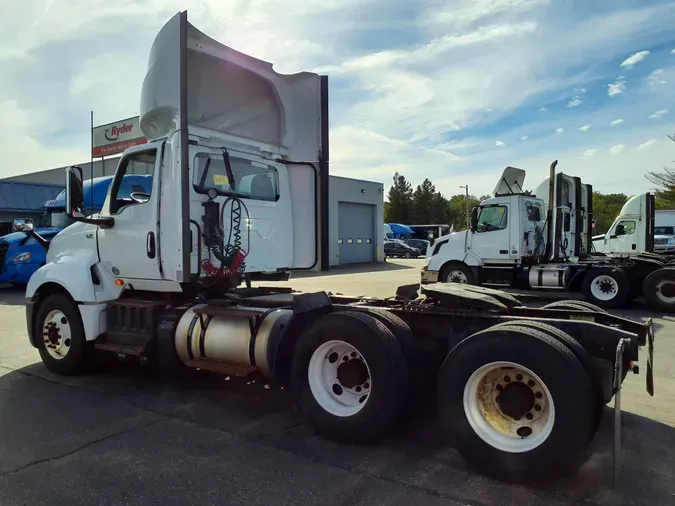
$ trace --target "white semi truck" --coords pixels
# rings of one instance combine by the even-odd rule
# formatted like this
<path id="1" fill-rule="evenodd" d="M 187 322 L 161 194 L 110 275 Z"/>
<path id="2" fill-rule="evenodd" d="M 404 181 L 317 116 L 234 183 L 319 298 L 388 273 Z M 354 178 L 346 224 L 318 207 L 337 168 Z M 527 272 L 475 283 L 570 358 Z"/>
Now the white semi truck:
<path id="1" fill-rule="evenodd" d="M 596 255 L 592 250 L 592 189 L 578 178 L 555 172 L 557 161 L 551 165 L 549 179 L 540 185 L 532 196 L 521 189 L 525 178 L 525 170 L 509 167 L 505 169 L 494 191 L 494 197 L 483 201 L 472 212 L 470 230 L 440 238 L 422 267 L 421 283 L 452 282 L 497 287 L 518 293 L 556 294 L 563 297 L 581 293 L 587 301 L 603 308 L 622 308 L 638 297 L 644 296 L 651 309 L 670 313 L 675 312 L 675 268 L 669 266 L 670 257 L 650 253 L 653 236 L 654 199 L 650 194 L 644 195 L 646 221 L 644 231 L 645 246 L 633 256 Z"/>
<path id="2" fill-rule="evenodd" d="M 201 370 L 236 375 L 260 375 L 290 388 L 305 419 L 319 434 L 340 442 L 362 443 L 384 438 L 418 402 L 435 402 L 443 425 L 459 451 L 477 470 L 504 480 L 521 481 L 558 476 L 578 468 L 597 429 L 605 405 L 614 397 L 618 422 L 622 381 L 643 359 L 648 394 L 653 395 L 653 324 L 613 316 L 592 306 L 572 302 L 536 309 L 499 290 L 443 285 L 430 287 L 402 286 L 392 298 L 353 297 L 258 286 L 257 280 L 288 278 L 292 270 L 324 267 L 327 245 L 328 123 L 327 78 L 313 73 L 277 74 L 271 65 L 224 46 L 189 24 L 184 11 L 167 21 L 154 40 L 141 92 L 140 125 L 149 142 L 123 152 L 101 212 L 94 216 L 83 216 L 81 170 L 73 166 L 66 171 L 67 211 L 76 221 L 48 244 L 47 261 L 31 278 L 25 295 L 28 336 L 48 370 L 67 375 L 95 370 L 98 353 L 137 359 L 160 371 Z M 150 191 L 119 198 L 119 184 L 131 160 L 155 164 Z"/>

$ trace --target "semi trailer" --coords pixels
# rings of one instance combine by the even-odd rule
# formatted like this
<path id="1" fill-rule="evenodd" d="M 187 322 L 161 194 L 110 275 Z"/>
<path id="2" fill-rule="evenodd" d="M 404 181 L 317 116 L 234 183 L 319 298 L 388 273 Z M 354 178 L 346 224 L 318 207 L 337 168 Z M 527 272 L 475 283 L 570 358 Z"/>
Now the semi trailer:
<path id="1" fill-rule="evenodd" d="M 644 372 L 648 395 L 653 395 L 654 324 L 617 317 L 589 304 L 568 301 L 534 309 L 501 290 L 461 285 L 402 286 L 389 298 L 353 297 L 325 292 L 303 293 L 286 288 L 264 286 L 270 280 L 288 279 L 293 270 L 321 269 L 325 262 L 328 165 L 328 77 L 308 72 L 282 76 L 268 63 L 235 51 L 201 32 L 180 11 L 161 28 L 152 45 L 140 99 L 140 125 L 149 143 L 124 151 L 100 212 L 87 218 L 83 211 L 82 171 L 77 166 L 66 169 L 66 212 L 75 222 L 47 244 L 47 262 L 32 275 L 26 290 L 26 320 L 29 339 L 48 369 L 62 375 L 94 373 L 99 355 L 137 360 L 161 373 L 207 372 L 241 376 L 259 375 L 288 388 L 307 422 L 320 435 L 342 443 L 371 443 L 387 436 L 423 403 L 433 403 L 451 442 L 474 468 L 498 479 L 521 482 L 560 476 L 577 470 L 598 427 L 606 403 L 615 400 L 615 430 L 619 430 L 621 384 L 629 373 Z M 130 162 L 140 159 L 154 166 L 151 188 L 120 198 L 119 188 Z"/>
<path id="2" fill-rule="evenodd" d="M 452 282 L 496 287 L 516 293 L 537 294 L 542 296 L 571 297 L 581 293 L 588 302 L 607 309 L 625 307 L 634 299 L 643 296 L 652 310 L 670 313 L 675 312 L 675 269 L 669 265 L 670 257 L 652 253 L 654 204 L 653 194 L 645 202 L 647 219 L 645 226 L 645 251 L 634 255 L 598 255 L 592 251 L 592 187 L 581 183 L 581 179 L 556 172 L 557 160 L 551 164 L 549 180 L 531 195 L 522 190 L 526 171 L 508 166 L 503 172 L 494 191 L 494 197 L 485 200 L 472 210 L 470 230 L 449 235 L 437 240 L 430 255 L 421 268 L 421 283 Z"/>

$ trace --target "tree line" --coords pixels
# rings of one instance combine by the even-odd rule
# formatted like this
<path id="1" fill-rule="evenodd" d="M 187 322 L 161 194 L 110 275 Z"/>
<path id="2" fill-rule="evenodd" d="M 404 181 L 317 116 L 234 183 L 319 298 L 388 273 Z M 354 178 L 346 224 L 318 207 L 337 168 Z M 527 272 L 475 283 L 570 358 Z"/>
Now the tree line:
<path id="1" fill-rule="evenodd" d="M 464 193 L 459 193 L 447 198 L 437 191 L 434 184 L 427 178 L 420 184 L 415 187 L 402 175 L 397 172 L 393 177 L 393 183 L 388 192 L 388 198 L 384 205 L 384 222 L 410 225 L 421 224 L 449 224 L 457 231 L 466 229 L 466 204 Z M 594 190 L 593 195 L 593 208 L 595 223 L 594 235 L 605 233 L 609 228 L 630 196 L 623 193 L 604 194 Z M 646 172 L 646 178 L 656 186 L 655 193 L 656 209 L 675 209 L 675 170 L 667 167 L 661 172 Z M 477 205 L 482 201 L 492 196 L 488 195 L 479 196 L 469 195 L 469 210 Z M 668 137 L 675 143 L 675 134 Z"/>

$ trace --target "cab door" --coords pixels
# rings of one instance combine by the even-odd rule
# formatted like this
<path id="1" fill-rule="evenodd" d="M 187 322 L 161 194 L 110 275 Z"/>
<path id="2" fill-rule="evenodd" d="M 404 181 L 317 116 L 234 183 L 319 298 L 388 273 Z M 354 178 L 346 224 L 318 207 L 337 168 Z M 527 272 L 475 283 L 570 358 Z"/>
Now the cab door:
<path id="1" fill-rule="evenodd" d="M 99 227 L 97 233 L 99 258 L 103 265 L 115 276 L 130 280 L 136 279 L 157 280 L 162 278 L 158 245 L 158 222 L 160 198 L 159 172 L 162 164 L 164 141 L 157 141 L 129 149 L 120 161 L 114 178 L 111 184 L 101 215 L 112 217 L 114 221 L 113 227 L 107 228 Z M 126 175 L 143 174 L 148 175 L 146 184 L 140 184 L 135 177 L 132 185 Z"/>
<path id="2" fill-rule="evenodd" d="M 471 235 L 471 249 L 473 254 L 481 258 L 484 263 L 512 263 L 515 256 L 511 252 L 510 238 L 511 238 L 509 222 L 510 218 L 510 206 L 508 203 L 488 205 L 481 208 L 478 216 L 476 232 Z"/>

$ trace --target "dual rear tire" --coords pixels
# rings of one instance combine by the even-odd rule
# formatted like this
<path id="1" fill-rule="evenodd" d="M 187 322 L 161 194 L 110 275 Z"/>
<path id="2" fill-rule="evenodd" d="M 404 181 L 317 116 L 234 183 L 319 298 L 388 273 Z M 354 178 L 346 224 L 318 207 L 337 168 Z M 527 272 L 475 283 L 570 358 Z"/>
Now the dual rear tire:
<path id="1" fill-rule="evenodd" d="M 512 321 L 476 333 L 455 346 L 442 363 L 436 381 L 436 403 L 442 426 L 459 452 L 478 471 L 498 479 L 514 482 L 525 482 L 559 475 L 566 470 L 573 471 L 578 467 L 597 428 L 602 411 L 602 397 L 588 353 L 572 338 L 553 326 L 534 322 Z M 323 316 L 302 335 L 296 346 L 292 366 L 292 387 L 301 412 L 316 432 L 328 439 L 349 444 L 374 442 L 387 436 L 401 419 L 405 409 L 424 387 L 426 378 L 415 376 L 415 370 L 424 370 L 422 362 L 415 362 L 400 335 L 379 315 L 364 311 L 342 311 Z M 398 318 L 389 314 L 400 329 Z"/>

